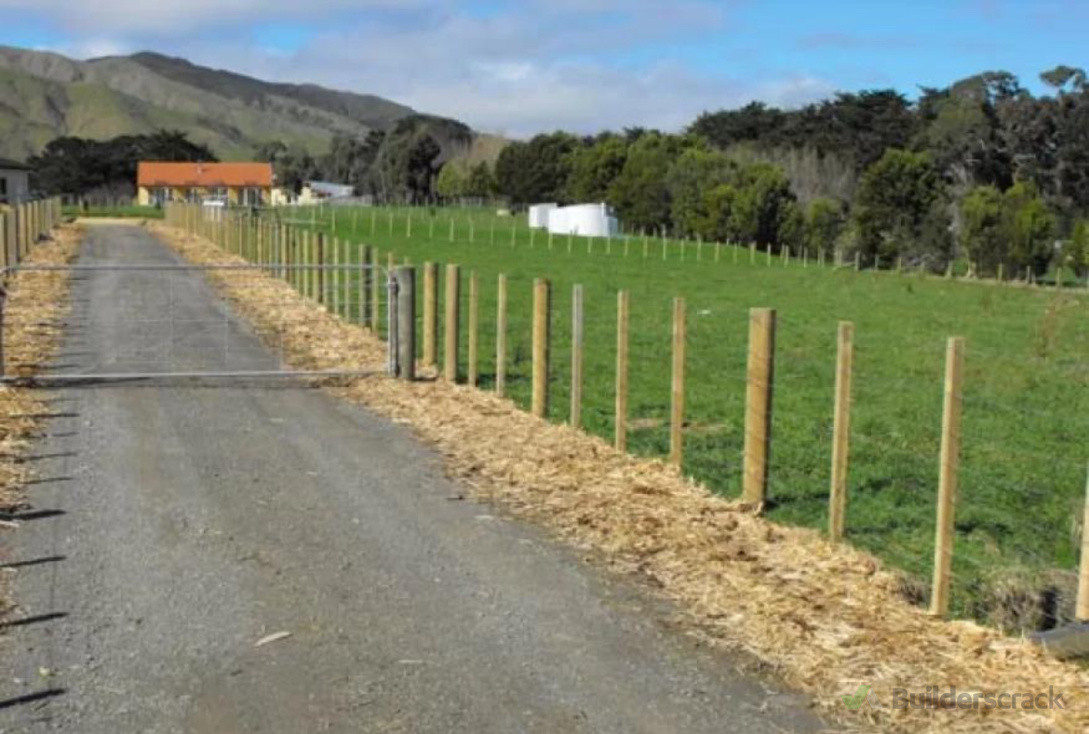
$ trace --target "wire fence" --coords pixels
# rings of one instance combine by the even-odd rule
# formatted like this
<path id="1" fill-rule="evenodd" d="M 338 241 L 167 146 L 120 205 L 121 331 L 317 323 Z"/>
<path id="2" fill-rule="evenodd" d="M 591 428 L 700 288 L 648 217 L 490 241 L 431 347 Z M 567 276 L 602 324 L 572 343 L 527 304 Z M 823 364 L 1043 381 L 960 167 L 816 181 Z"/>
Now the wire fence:
<path id="1" fill-rule="evenodd" d="M 965 289 L 957 279 L 901 272 L 861 273 L 835 253 L 770 254 L 749 246 L 664 239 L 641 234 L 597 239 L 550 235 L 506 218 L 468 210 L 316 209 L 236 213 L 219 237 L 225 249 L 259 259 L 266 240 L 299 240 L 310 258 L 416 266 L 416 354 L 422 365 L 483 389 L 500 391 L 521 406 L 615 442 L 633 454 L 676 462 L 683 472 L 718 493 L 753 501 L 775 521 L 810 526 L 873 552 L 904 573 L 904 594 L 942 614 L 973 617 L 1011 628 L 1039 628 L 1089 614 L 1075 607 L 1086 477 L 1081 447 L 1089 430 L 1085 388 L 1086 302 L 1073 288 L 1018 288 L 1043 314 L 1036 316 L 1006 308 L 992 289 Z M 840 396 L 842 347 L 836 331 L 843 302 L 881 305 L 881 298 L 902 301 L 907 316 L 890 323 L 887 314 L 855 310 L 849 395 Z M 956 385 L 950 386 L 948 342 L 970 324 Z M 367 309 L 367 296 L 346 298 L 364 315 L 343 314 L 386 337 L 386 324 Z M 759 272 L 763 289 L 756 304 L 718 295 L 754 280 Z M 790 304 L 768 317 L 774 327 L 760 338 L 748 306 L 772 306 Z M 535 314 L 535 282 L 549 275 L 548 312 Z M 842 495 L 842 533 L 834 532 L 837 476 Z M 547 350 L 535 346 L 535 322 L 547 324 Z M 535 369 L 534 354 L 548 354 L 547 370 Z M 849 415 L 849 429 L 838 430 L 836 415 Z M 924 290 L 928 309 L 910 310 Z M 350 293 L 365 288 L 360 279 L 348 280 Z M 688 293 L 679 312 L 673 294 Z M 1022 335 L 1009 347 L 1011 329 Z"/>

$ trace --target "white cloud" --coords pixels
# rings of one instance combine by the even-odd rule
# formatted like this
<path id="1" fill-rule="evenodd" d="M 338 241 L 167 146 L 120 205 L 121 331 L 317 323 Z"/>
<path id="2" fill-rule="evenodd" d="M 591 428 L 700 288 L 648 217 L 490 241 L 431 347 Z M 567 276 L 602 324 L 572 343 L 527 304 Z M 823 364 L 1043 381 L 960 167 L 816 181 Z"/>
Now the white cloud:
<path id="1" fill-rule="evenodd" d="M 348 11 L 362 12 L 378 9 L 402 10 L 441 4 L 433 0 L 308 0 L 302 3 L 295 0 L 91 0 L 87 2 L 73 2 L 69 0 L 0 0 L 0 11 L 25 13 L 46 19 L 60 27 L 75 32 L 112 33 L 120 36 L 147 33 L 162 37 L 176 36 L 198 29 L 234 24 L 292 20 L 306 22 Z"/>
<path id="2" fill-rule="evenodd" d="M 709 71 L 665 56 L 655 59 L 649 52 L 701 43 L 715 47 L 716 40 L 731 32 L 731 11 L 737 0 L 676 0 L 669 4 L 649 0 L 509 0 L 491 6 L 491 13 L 465 13 L 451 0 L 221 0 L 151 3 L 146 0 L 106 0 L 78 5 L 62 0 L 0 0 L 0 7 L 38 15 L 70 30 L 72 40 L 61 49 L 82 57 L 146 48 L 187 57 L 192 61 L 275 80 L 315 83 L 384 96 L 428 112 L 456 117 L 481 129 L 521 136 L 556 127 L 585 132 L 629 126 L 679 129 L 703 110 L 740 105 L 755 99 L 792 106 L 829 94 L 831 85 L 802 74 L 750 80 L 742 69 L 730 74 Z M 262 24 L 289 22 L 296 18 L 320 29 L 292 51 L 263 47 L 243 31 Z M 241 30 L 222 40 L 230 28 Z"/>

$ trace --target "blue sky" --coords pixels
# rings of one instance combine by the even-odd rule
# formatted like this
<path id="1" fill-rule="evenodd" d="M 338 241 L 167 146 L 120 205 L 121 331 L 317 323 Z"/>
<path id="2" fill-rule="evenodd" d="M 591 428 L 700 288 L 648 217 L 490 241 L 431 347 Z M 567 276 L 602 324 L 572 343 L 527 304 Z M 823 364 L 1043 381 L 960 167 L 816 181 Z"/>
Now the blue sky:
<path id="1" fill-rule="evenodd" d="M 80 58 L 150 49 L 274 80 L 311 82 L 389 97 L 424 111 L 455 116 L 485 130 L 520 136 L 559 127 L 584 132 L 635 125 L 678 130 L 702 110 L 739 106 L 755 99 L 782 106 L 796 106 L 844 90 L 891 87 L 913 96 L 919 85 L 942 86 L 985 69 L 1013 71 L 1033 92 L 1043 92 L 1036 75 L 1058 63 L 1085 66 L 1089 3 L 1063 0 L 914 0 L 909 2 L 757 0 L 473 0 L 187 0 L 183 2 L 136 0 L 0 0 L 0 43 L 55 51 Z"/>

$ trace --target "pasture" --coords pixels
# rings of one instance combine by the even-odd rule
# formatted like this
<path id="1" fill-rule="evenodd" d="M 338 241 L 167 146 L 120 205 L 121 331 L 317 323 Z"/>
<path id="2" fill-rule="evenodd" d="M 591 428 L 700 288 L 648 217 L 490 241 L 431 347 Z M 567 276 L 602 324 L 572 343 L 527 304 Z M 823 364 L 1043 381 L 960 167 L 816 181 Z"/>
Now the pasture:
<path id="1" fill-rule="evenodd" d="M 823 529 L 827 527 L 837 321 L 855 324 L 855 361 L 846 539 L 908 573 L 909 588 L 925 597 L 932 564 L 946 337 L 963 336 L 967 341 L 962 454 L 956 512 L 953 613 L 986 619 L 1001 625 L 1035 624 L 1042 597 L 1073 590 L 1085 490 L 1089 407 L 1089 303 L 1078 288 L 1036 288 L 894 272 L 818 266 L 813 257 L 785 259 L 730 246 L 634 237 L 592 240 L 530 232 L 522 217 L 501 217 L 478 209 L 327 209 L 293 211 L 294 224 L 320 230 L 351 244 L 377 246 L 383 265 L 392 251 L 397 262 L 461 264 L 461 376 L 468 354 L 468 274 L 475 273 L 479 283 L 479 387 L 494 387 L 497 277 L 505 273 L 509 286 L 507 394 L 525 409 L 529 407 L 532 281 L 540 276 L 552 281 L 550 420 L 569 420 L 572 285 L 584 286 L 585 348 L 582 427 L 611 441 L 614 428 L 617 290 L 630 292 L 630 381 L 628 450 L 639 455 L 665 457 L 669 450 L 671 302 L 676 295 L 687 300 L 687 372 L 684 472 L 726 497 L 739 495 L 744 416 L 749 308 L 772 307 L 778 313 L 768 517 L 780 522 Z"/>

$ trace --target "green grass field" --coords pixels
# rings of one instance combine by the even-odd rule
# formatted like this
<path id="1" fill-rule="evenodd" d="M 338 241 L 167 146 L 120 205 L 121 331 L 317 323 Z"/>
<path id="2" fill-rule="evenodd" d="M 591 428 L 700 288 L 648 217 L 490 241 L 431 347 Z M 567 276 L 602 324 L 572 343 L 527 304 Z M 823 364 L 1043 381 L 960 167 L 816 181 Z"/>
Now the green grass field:
<path id="1" fill-rule="evenodd" d="M 412 235 L 407 234 L 409 210 L 339 209 L 334 217 L 328 208 L 322 212 L 299 210 L 286 215 L 355 244 L 368 243 L 417 265 L 430 261 L 462 264 L 462 330 L 467 329 L 467 277 L 471 270 L 480 278 L 481 388 L 491 389 L 494 376 L 496 280 L 500 272 L 509 276 L 509 393 L 522 407 L 529 405 L 531 284 L 535 277 L 548 277 L 553 285 L 551 420 L 568 420 L 571 287 L 578 282 L 585 287 L 586 341 L 583 423 L 586 430 L 612 440 L 617 290 L 631 293 L 630 451 L 661 458 L 668 452 L 672 298 L 684 296 L 688 311 L 685 472 L 725 496 L 739 495 L 749 308 L 777 308 L 778 322 L 769 517 L 776 521 L 824 529 L 827 519 L 837 321 L 854 321 L 856 346 L 847 535 L 850 542 L 875 553 L 928 588 L 932 559 L 946 337 L 960 335 L 967 341 L 962 458 L 957 509 L 953 604 L 956 614 L 1010 623 L 1003 589 L 1042 591 L 1055 583 L 1065 591 L 1077 562 L 1089 432 L 1089 303 L 1077 288 L 1036 289 L 892 272 L 853 271 L 758 256 L 752 264 L 749 249 L 644 239 L 584 240 L 530 233 L 523 217 L 499 217 L 477 210 L 412 210 Z"/>

